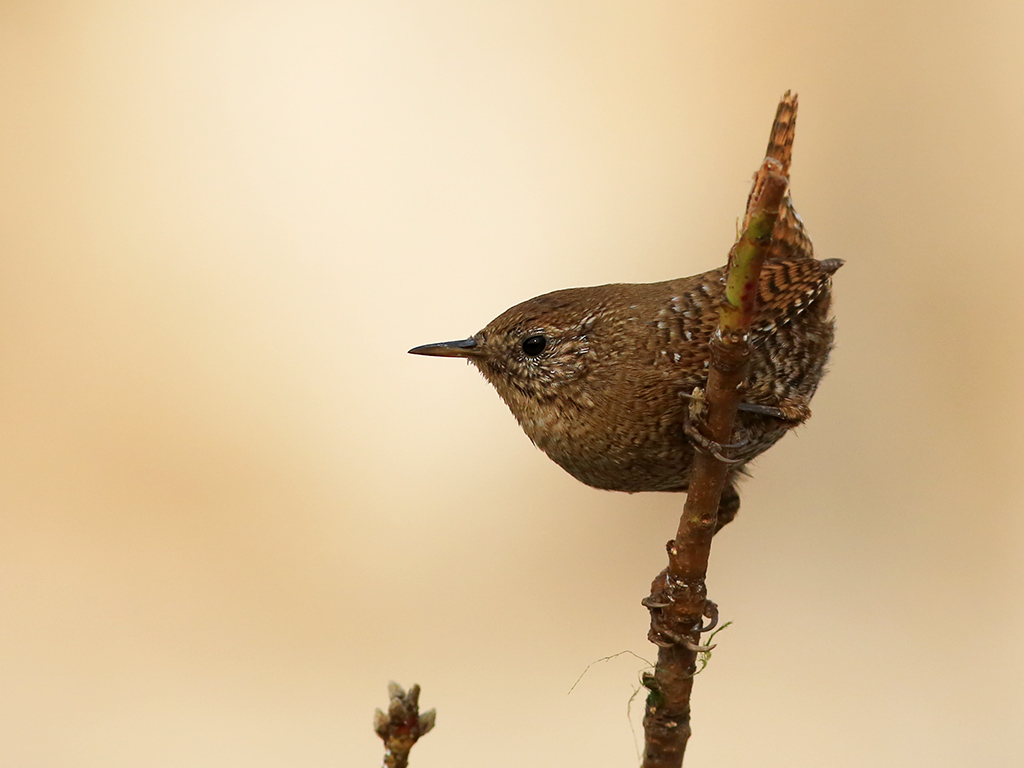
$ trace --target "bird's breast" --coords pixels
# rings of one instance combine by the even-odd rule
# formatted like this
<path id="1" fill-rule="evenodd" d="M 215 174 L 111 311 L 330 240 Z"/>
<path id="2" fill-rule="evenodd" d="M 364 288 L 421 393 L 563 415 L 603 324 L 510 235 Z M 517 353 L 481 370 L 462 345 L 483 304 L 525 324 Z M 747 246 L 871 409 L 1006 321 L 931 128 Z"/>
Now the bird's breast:
<path id="1" fill-rule="evenodd" d="M 520 424 L 530 439 L 554 461 L 579 480 L 594 487 L 619 491 L 681 490 L 685 485 L 692 459 L 692 449 L 682 428 L 684 402 L 679 395 L 679 387 L 651 366 L 643 375 L 628 375 L 614 382 L 588 381 L 590 386 L 570 399 L 535 403 L 520 414 Z"/>

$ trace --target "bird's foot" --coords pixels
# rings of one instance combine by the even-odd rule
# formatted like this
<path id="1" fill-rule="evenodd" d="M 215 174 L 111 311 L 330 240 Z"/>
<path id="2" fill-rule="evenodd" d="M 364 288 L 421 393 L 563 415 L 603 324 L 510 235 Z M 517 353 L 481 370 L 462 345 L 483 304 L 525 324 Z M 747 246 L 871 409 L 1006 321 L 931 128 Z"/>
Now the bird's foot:
<path id="1" fill-rule="evenodd" d="M 740 464 L 747 461 L 747 457 L 740 457 L 728 454 L 733 451 L 740 451 L 749 445 L 749 441 L 745 439 L 735 443 L 719 443 L 705 436 L 696 424 L 703 421 L 704 400 L 698 396 L 693 396 L 689 407 L 684 413 L 683 428 L 684 432 L 693 442 L 698 449 L 724 463 L 730 465 Z"/>
<path id="2" fill-rule="evenodd" d="M 738 451 L 744 448 L 750 443 L 747 439 L 736 443 L 723 444 L 712 440 L 703 435 L 697 427 L 688 421 L 684 424 L 684 432 L 694 443 L 697 449 L 713 457 L 719 461 L 730 466 L 742 464 L 748 460 L 745 456 L 728 455 L 733 451 Z"/>
<path id="3" fill-rule="evenodd" d="M 650 641 L 660 647 L 671 647 L 675 645 L 680 645 L 696 653 L 704 653 L 709 652 L 716 646 L 709 644 L 702 644 L 695 642 L 688 636 L 667 627 L 661 609 L 669 607 L 672 603 L 666 600 L 665 595 L 653 594 L 640 602 L 651 612 L 652 619 L 651 628 L 648 636 Z M 718 625 L 719 613 L 717 604 L 710 600 L 706 600 L 702 616 L 710 620 L 707 625 L 701 624 L 695 631 L 700 634 L 712 631 Z"/>

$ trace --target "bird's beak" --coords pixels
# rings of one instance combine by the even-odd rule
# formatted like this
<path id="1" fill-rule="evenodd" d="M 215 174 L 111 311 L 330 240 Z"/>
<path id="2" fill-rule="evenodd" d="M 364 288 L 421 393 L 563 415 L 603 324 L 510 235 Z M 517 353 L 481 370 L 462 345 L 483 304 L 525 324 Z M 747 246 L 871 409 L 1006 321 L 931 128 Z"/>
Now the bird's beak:
<path id="1" fill-rule="evenodd" d="M 474 337 L 467 339 L 423 345 L 409 350 L 409 354 L 449 357 L 471 357 L 480 354 L 480 349 Z"/>

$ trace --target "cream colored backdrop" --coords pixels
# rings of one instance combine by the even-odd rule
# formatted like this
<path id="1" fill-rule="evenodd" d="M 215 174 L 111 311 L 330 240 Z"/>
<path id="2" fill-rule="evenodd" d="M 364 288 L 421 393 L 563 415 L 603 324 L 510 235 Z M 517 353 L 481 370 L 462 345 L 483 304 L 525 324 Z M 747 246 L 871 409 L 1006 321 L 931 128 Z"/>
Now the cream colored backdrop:
<path id="1" fill-rule="evenodd" d="M 1024 162 L 1024 3 L 974 3 L 433 0 L 5 2 L 0 5 L 0 207 L 0 765 L 16 767 L 374 766 L 381 756 L 370 720 L 390 678 L 424 685 L 423 704 L 439 709 L 437 729 L 413 752 L 414 767 L 631 766 L 637 760 L 626 707 L 643 663 L 625 655 L 595 667 L 566 695 L 589 662 L 626 649 L 651 658 L 641 600 L 662 563 L 682 497 L 602 493 L 580 485 L 533 449 L 491 389 L 466 365 L 405 355 L 412 345 L 467 336 L 512 303 L 563 286 L 679 277 L 723 263 L 780 94 L 791 87 L 802 96 L 792 183 L 820 256 L 847 259 L 835 282 L 840 341 L 810 423 L 758 462 L 739 519 L 715 543 L 709 589 L 732 624 L 696 688 L 689 766 L 1020 766 L 1024 755 L 1024 568 L 1021 256 Z"/>

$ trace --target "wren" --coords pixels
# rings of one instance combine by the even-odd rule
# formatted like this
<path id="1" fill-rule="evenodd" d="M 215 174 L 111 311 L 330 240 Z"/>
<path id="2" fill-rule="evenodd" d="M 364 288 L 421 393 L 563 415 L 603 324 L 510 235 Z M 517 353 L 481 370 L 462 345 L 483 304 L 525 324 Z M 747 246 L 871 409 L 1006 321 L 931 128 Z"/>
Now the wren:
<path id="1" fill-rule="evenodd" d="M 597 488 L 629 492 L 687 490 L 695 452 L 703 449 L 687 427 L 692 392 L 707 385 L 710 338 L 717 327 L 727 271 L 724 266 L 695 276 L 648 284 L 615 284 L 560 290 L 533 298 L 506 310 L 469 339 L 415 347 L 412 354 L 464 358 L 479 369 L 507 405 L 529 438 L 557 464 L 583 483 Z M 740 505 L 734 482 L 745 465 L 810 416 L 809 403 L 823 375 L 833 342 L 834 322 L 830 316 L 831 276 L 843 263 L 837 259 L 817 261 L 801 221 L 786 196 L 760 278 L 758 307 L 752 327 L 750 365 L 731 447 L 731 469 L 719 509 L 718 528 L 732 520 Z M 788 169 L 796 103 L 793 97 L 789 112 L 781 104 L 768 149 Z"/>

